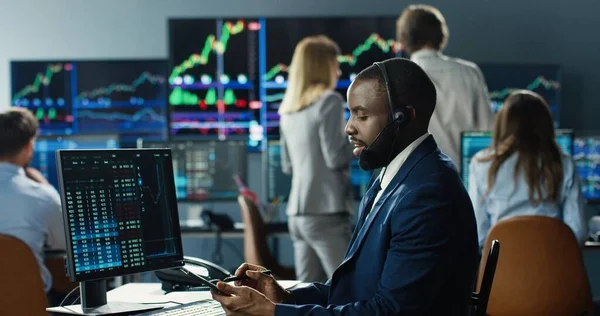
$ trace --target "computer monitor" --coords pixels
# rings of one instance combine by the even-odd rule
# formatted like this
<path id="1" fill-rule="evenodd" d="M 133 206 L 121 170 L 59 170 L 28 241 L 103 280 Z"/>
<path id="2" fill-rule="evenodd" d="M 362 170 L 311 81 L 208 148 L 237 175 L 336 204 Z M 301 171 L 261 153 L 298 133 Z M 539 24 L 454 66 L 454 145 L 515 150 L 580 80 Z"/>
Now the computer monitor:
<path id="1" fill-rule="evenodd" d="M 173 166 L 177 199 L 183 201 L 197 202 L 208 201 L 236 200 L 240 192 L 233 176 L 238 175 L 245 182 L 247 178 L 247 145 L 245 140 L 230 141 L 172 141 L 167 143 L 153 142 L 144 143 L 145 148 L 170 148 L 172 152 Z"/>
<path id="2" fill-rule="evenodd" d="M 261 106 L 259 95 L 259 33 L 265 28 L 261 19 L 228 18 L 218 19 L 169 19 L 169 40 L 170 62 L 168 81 L 168 102 L 170 109 L 170 133 L 173 139 L 215 140 L 245 140 L 250 148 L 258 149 L 263 138 L 260 116 Z"/>
<path id="3" fill-rule="evenodd" d="M 73 135 L 69 136 L 41 136 L 36 139 L 35 143 L 33 156 L 29 166 L 39 170 L 52 186 L 59 190 L 58 177 L 56 166 L 56 151 L 63 149 L 112 149 L 119 148 L 119 139 L 118 135 Z"/>
<path id="4" fill-rule="evenodd" d="M 81 282 L 82 308 L 98 308 L 106 303 L 106 278 L 182 266 L 183 254 L 177 204 L 175 195 L 171 151 L 167 149 L 119 149 L 115 150 L 58 150 L 56 155 L 67 244 L 67 271 L 71 281 Z M 122 304 L 113 307 L 120 310 Z"/>
<path id="5" fill-rule="evenodd" d="M 492 131 L 486 131 L 481 132 L 477 131 L 465 131 L 461 133 L 461 160 L 462 158 L 461 167 L 461 177 L 466 188 L 468 188 L 469 170 L 469 165 L 471 160 L 478 152 L 491 146 L 492 142 Z M 555 130 L 556 140 L 560 148 L 567 154 L 572 155 L 573 151 L 574 134 L 572 130 Z"/>
<path id="6" fill-rule="evenodd" d="M 264 181 L 269 202 L 276 198 L 282 201 L 287 201 L 291 188 L 292 182 L 292 177 L 283 173 L 281 166 L 281 148 L 278 140 L 269 140 L 268 143 L 265 167 L 266 180 Z M 353 197 L 354 201 L 360 201 L 371 183 L 373 176 L 373 172 L 361 170 L 357 159 L 353 159 L 350 168 L 351 181 Z"/>
<path id="7" fill-rule="evenodd" d="M 11 61 L 12 105 L 30 109 L 40 121 L 40 135 L 76 135 L 113 133 L 120 135 L 120 140 L 131 148 L 138 138 L 157 141 L 166 139 L 167 133 L 166 81 L 167 61 L 161 59 L 151 60 L 95 60 L 47 61 Z"/>
<path id="8" fill-rule="evenodd" d="M 283 173 L 281 163 L 281 147 L 278 140 L 270 140 L 267 145 L 266 166 L 264 169 L 266 172 L 266 179 L 265 183 L 268 200 L 271 201 L 278 198 L 281 201 L 287 201 L 291 190 L 292 182 L 292 176 Z"/>
<path id="9" fill-rule="evenodd" d="M 73 122 L 74 118 L 72 112 L 73 104 L 72 100 L 73 88 L 76 84 L 75 65 L 70 61 L 12 61 L 10 65 L 11 69 L 11 106 L 23 107 L 32 111 L 38 119 L 40 126 L 40 135 L 61 135 L 72 134 L 74 129 Z"/>
<path id="10" fill-rule="evenodd" d="M 582 193 L 585 199 L 590 203 L 600 203 L 600 132 L 595 132 L 591 133 L 586 133 L 578 134 L 574 142 L 574 148 L 573 155 L 581 183 Z"/>
<path id="11" fill-rule="evenodd" d="M 394 45 L 395 31 L 397 16 L 386 17 L 340 17 L 296 18 L 266 18 L 265 25 L 264 45 L 259 46 L 266 51 L 261 52 L 266 68 L 261 65 L 261 78 L 263 78 L 260 101 L 266 106 L 266 134 L 268 138 L 279 138 L 279 116 L 277 112 L 287 86 L 287 71 L 293 55 L 294 50 L 299 41 L 306 36 L 324 34 L 334 40 L 340 46 L 341 54 L 338 59 L 342 73 L 335 89 L 345 97 L 347 89 L 354 78 L 360 71 L 378 61 L 382 61 L 396 56 L 399 47 Z"/>
<path id="12" fill-rule="evenodd" d="M 541 95 L 549 103 L 555 124 L 555 127 L 559 127 L 559 111 L 561 104 L 562 76 L 562 70 L 560 66 L 556 65 L 520 64 L 482 63 L 479 66 L 483 72 L 488 89 L 494 112 L 497 112 L 502 106 L 504 101 L 514 90 L 521 89 L 525 89 L 533 91 Z"/>
<path id="13" fill-rule="evenodd" d="M 117 133 L 120 137 L 121 142 L 131 147 L 138 137 L 150 141 L 159 141 L 167 139 L 166 77 L 167 71 L 167 61 L 162 59 L 155 60 L 105 60 L 77 62 L 77 71 L 76 92 L 73 98 L 75 123 L 77 127 L 77 134 Z"/>

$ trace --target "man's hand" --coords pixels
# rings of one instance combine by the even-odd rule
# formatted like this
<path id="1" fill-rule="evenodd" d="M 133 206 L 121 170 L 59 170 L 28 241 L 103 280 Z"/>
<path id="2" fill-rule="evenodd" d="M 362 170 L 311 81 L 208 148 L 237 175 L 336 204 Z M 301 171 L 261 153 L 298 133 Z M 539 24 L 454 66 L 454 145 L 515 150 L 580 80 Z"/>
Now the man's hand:
<path id="1" fill-rule="evenodd" d="M 224 309 L 227 315 L 244 315 L 251 316 L 255 315 L 260 316 L 275 316 L 275 304 L 266 297 L 266 296 L 251 288 L 246 286 L 234 286 L 221 282 L 217 282 L 216 287 L 224 294 L 218 293 L 213 290 L 211 292 L 213 299 L 219 302 Z"/>
<path id="2" fill-rule="evenodd" d="M 47 180 L 44 177 L 41 172 L 34 168 L 30 167 L 26 167 L 25 170 L 25 172 L 26 176 L 32 180 L 41 184 L 49 184 Z"/>
<path id="3" fill-rule="evenodd" d="M 275 303 L 279 303 L 287 301 L 291 298 L 291 293 L 280 286 L 272 276 L 261 273 L 261 272 L 266 270 L 265 268 L 260 266 L 246 263 L 244 263 L 235 271 L 235 276 L 240 276 L 245 275 L 251 278 L 247 280 L 235 281 L 235 286 L 246 286 L 256 290 L 266 296 L 271 301 Z"/>

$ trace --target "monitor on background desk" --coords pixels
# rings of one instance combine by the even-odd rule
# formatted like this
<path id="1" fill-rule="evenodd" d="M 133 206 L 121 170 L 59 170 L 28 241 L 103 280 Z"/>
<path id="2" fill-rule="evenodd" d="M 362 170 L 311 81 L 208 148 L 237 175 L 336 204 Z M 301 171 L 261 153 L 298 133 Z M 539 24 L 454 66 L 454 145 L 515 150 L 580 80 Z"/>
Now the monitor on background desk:
<path id="1" fill-rule="evenodd" d="M 197 202 L 210 201 L 235 201 L 240 192 L 234 178 L 236 174 L 246 183 L 248 163 L 247 144 L 245 140 L 228 140 L 226 141 L 185 141 L 157 142 L 144 142 L 144 148 L 170 148 L 172 152 L 173 166 L 177 199 L 181 201 Z"/>
<path id="2" fill-rule="evenodd" d="M 577 132 L 575 137 L 573 155 L 581 182 L 583 196 L 589 203 L 600 204 L 600 132 L 585 132 L 581 133 Z"/>
<path id="3" fill-rule="evenodd" d="M 464 184 L 468 189 L 469 173 L 469 165 L 473 156 L 482 150 L 490 147 L 492 143 L 492 131 L 486 131 L 480 132 L 476 131 L 465 131 L 461 133 L 461 160 L 462 158 L 460 174 Z M 556 130 L 556 140 L 560 148 L 566 153 L 570 155 L 573 155 L 574 132 L 571 130 Z"/>
<path id="4" fill-rule="evenodd" d="M 119 148 L 119 139 L 118 135 L 87 135 L 83 136 L 75 135 L 69 136 L 41 136 L 36 139 L 35 144 L 33 157 L 29 166 L 39 170 L 52 186 L 59 190 L 58 182 L 58 178 L 56 166 L 56 160 L 55 151 L 62 149 L 112 149 Z"/>
<path id="5" fill-rule="evenodd" d="M 71 281 L 81 283 L 81 305 L 71 306 L 71 310 L 88 313 L 107 311 L 117 312 L 150 309 L 154 307 L 116 302 L 107 303 L 105 278 L 183 266 L 183 252 L 172 166 L 171 151 L 167 149 L 118 149 L 114 150 L 59 150 L 56 155 L 67 244 L 67 271 Z"/>
<path id="6" fill-rule="evenodd" d="M 267 154 L 265 158 L 265 167 L 263 171 L 266 176 L 264 182 L 266 186 L 267 197 L 270 202 L 277 198 L 282 201 L 287 201 L 291 188 L 292 177 L 283 173 L 281 166 L 281 148 L 278 140 L 268 140 Z M 371 183 L 373 176 L 373 172 L 361 170 L 358 164 L 358 159 L 353 159 L 351 163 L 350 171 L 353 199 L 359 202 Z"/>
<path id="7" fill-rule="evenodd" d="M 502 106 L 506 98 L 514 91 L 518 89 L 524 89 L 536 92 L 544 98 L 550 107 L 556 127 L 559 127 L 560 117 L 562 82 L 562 68 L 557 65 L 531 64 L 513 64 L 491 63 L 480 63 L 479 66 L 483 73 L 488 89 L 494 112 L 497 112 Z"/>
<path id="8" fill-rule="evenodd" d="M 138 60 L 97 60 L 43 61 L 11 61 L 11 84 L 12 105 L 30 109 L 40 121 L 40 135 L 63 135 L 118 134 L 122 143 L 128 147 L 135 147 L 135 141 L 139 138 L 156 141 L 165 140 L 167 136 L 166 79 L 167 61 L 163 59 Z"/>

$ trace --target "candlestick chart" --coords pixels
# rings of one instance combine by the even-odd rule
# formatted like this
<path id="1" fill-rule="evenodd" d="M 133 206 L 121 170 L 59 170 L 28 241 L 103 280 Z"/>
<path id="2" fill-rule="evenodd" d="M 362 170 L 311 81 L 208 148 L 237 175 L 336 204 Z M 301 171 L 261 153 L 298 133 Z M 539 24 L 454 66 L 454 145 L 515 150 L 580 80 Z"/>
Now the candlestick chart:
<path id="1" fill-rule="evenodd" d="M 262 139 L 262 129 L 257 137 L 252 126 L 260 126 L 260 111 L 258 67 L 258 33 L 262 27 L 260 20 L 232 19 L 206 19 L 184 20 L 177 19 L 169 21 L 171 54 L 168 99 L 171 110 L 170 125 L 170 133 L 175 137 L 217 138 L 222 140 L 227 139 L 248 139 L 250 147 L 257 147 Z"/>
<path id="2" fill-rule="evenodd" d="M 67 61 L 11 61 L 11 100 L 12 106 L 28 108 L 35 115 L 39 122 L 42 135 L 64 134 L 72 132 L 73 124 L 71 91 L 76 71 L 74 63 Z"/>

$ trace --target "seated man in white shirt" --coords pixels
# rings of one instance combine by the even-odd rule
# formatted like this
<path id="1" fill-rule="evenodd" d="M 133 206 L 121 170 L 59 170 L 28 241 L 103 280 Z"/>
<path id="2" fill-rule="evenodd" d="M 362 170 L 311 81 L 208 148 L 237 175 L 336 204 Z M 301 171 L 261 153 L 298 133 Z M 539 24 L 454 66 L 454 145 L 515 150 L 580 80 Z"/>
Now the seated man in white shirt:
<path id="1" fill-rule="evenodd" d="M 397 22 L 397 29 L 396 38 L 400 45 L 403 52 L 410 56 L 411 60 L 420 66 L 427 74 L 435 85 L 437 92 L 437 103 L 430 121 L 429 130 L 436 140 L 442 152 L 449 156 L 459 171 L 461 167 L 460 154 L 460 137 L 461 131 L 472 130 L 491 130 L 494 116 L 483 74 L 476 64 L 465 60 L 446 56 L 441 51 L 445 48 L 449 34 L 448 27 L 442 14 L 435 7 L 428 5 L 411 5 L 403 11 Z"/>
<path id="2" fill-rule="evenodd" d="M 0 234 L 9 235 L 17 238 L 24 242 L 31 250 L 37 261 L 46 294 L 51 290 L 52 280 L 50 273 L 44 264 L 44 247 L 64 250 L 66 246 L 59 194 L 47 181 L 40 172 L 32 168 L 27 167 L 33 156 L 34 144 L 38 129 L 38 121 L 28 109 L 13 108 L 0 114 L 0 200 L 2 204 L 0 211 Z"/>

